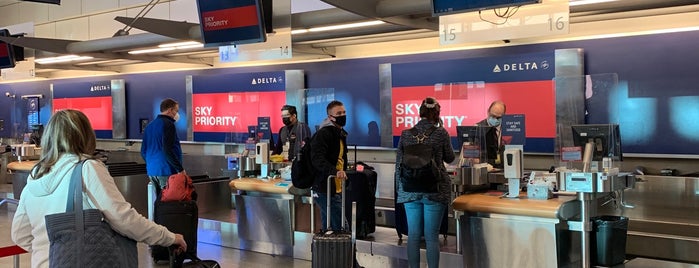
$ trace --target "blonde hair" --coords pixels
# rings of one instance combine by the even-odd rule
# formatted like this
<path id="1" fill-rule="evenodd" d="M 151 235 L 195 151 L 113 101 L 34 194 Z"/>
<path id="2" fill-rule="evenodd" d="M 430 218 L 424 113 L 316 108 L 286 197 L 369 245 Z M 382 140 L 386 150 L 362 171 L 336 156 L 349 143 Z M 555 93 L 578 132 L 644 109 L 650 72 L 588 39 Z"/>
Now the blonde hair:
<path id="1" fill-rule="evenodd" d="M 96 137 L 93 129 L 86 115 L 80 111 L 67 109 L 58 111 L 51 117 L 41 139 L 42 153 L 39 162 L 32 168 L 31 177 L 37 179 L 50 172 L 51 169 L 64 154 L 71 154 L 83 157 L 91 157 L 96 148 Z"/>

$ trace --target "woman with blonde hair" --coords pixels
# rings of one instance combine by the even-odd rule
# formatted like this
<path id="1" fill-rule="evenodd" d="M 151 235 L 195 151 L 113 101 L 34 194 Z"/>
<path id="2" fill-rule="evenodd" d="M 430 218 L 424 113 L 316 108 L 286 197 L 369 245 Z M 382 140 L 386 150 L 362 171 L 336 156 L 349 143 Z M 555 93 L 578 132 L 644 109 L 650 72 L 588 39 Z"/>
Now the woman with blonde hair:
<path id="1" fill-rule="evenodd" d="M 84 209 L 99 209 L 112 229 L 125 236 L 150 245 L 176 246 L 176 250 L 184 252 L 187 246 L 182 235 L 173 233 L 140 215 L 124 198 L 116 186 L 106 167 L 102 162 L 91 159 L 96 147 L 96 139 L 94 131 L 88 119 L 82 112 L 75 110 L 62 110 L 56 112 L 49 121 L 41 141 L 42 153 L 38 162 L 31 170 L 14 216 L 11 231 L 13 242 L 31 253 L 31 267 L 49 267 L 49 242 L 44 216 L 65 212 L 72 171 L 80 161 L 87 159 L 82 167 L 83 203 Z"/>

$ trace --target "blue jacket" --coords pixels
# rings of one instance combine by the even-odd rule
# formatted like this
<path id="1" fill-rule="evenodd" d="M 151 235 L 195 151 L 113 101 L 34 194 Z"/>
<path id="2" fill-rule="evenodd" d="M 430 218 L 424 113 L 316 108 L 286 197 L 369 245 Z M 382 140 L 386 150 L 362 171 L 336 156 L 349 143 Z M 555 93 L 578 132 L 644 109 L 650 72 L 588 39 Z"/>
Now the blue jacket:
<path id="1" fill-rule="evenodd" d="M 148 176 L 169 176 L 173 174 L 178 173 L 184 170 L 182 163 L 182 152 L 179 139 L 177 135 L 173 118 L 165 115 L 158 115 L 156 119 L 149 123 L 144 132 L 141 150 L 141 155 L 146 164 Z"/>

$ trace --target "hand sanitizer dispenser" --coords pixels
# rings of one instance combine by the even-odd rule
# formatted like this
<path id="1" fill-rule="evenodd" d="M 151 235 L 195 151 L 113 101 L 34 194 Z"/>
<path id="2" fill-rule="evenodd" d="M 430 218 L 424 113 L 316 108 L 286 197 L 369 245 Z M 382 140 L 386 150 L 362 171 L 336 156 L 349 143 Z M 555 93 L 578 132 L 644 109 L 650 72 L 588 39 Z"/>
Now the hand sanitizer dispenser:
<path id="1" fill-rule="evenodd" d="M 523 168 L 522 162 L 523 154 L 521 149 L 517 148 L 511 148 L 505 150 L 504 155 L 504 175 L 508 180 L 508 193 L 506 196 L 510 198 L 516 198 L 519 196 L 520 188 L 520 181 L 523 176 Z"/>
<path id="2" fill-rule="evenodd" d="M 257 143 L 256 146 L 256 151 L 255 160 L 256 164 L 260 164 L 261 173 L 260 176 L 264 178 L 268 176 L 269 166 L 269 144 L 265 142 L 266 143 Z"/>

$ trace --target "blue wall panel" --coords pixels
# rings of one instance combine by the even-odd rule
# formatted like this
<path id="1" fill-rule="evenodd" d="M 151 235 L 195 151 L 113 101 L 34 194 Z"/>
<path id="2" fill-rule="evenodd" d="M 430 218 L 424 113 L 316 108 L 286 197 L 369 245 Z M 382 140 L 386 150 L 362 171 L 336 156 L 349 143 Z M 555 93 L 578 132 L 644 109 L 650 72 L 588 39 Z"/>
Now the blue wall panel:
<path id="1" fill-rule="evenodd" d="M 306 72 L 306 88 L 334 88 L 336 98 L 346 103 L 348 114 L 348 143 L 372 146 L 379 146 L 380 142 L 376 129 L 380 123 L 379 108 L 379 99 L 378 65 L 384 63 L 422 62 L 543 52 L 566 48 L 580 48 L 584 49 L 587 74 L 618 73 L 619 86 L 607 92 L 598 92 L 598 101 L 588 102 L 588 123 L 618 122 L 622 124 L 623 147 L 626 153 L 698 154 L 693 148 L 699 148 L 699 141 L 696 137 L 699 132 L 699 109 L 693 108 L 699 105 L 699 77 L 695 74 L 699 66 L 699 50 L 695 47 L 699 42 L 699 31 L 687 32 L 515 46 L 411 55 L 268 66 L 121 75 L 107 77 L 68 79 L 60 81 L 77 82 L 114 79 L 126 79 L 128 138 L 141 139 L 138 126 L 138 118 L 152 118 L 157 112 L 157 104 L 162 98 L 171 97 L 184 104 L 185 99 L 185 75 L 208 75 L 278 71 L 289 69 L 300 69 Z M 18 94 L 48 94 L 49 80 L 9 84 L 0 84 L 0 94 L 9 91 Z M 5 119 L 5 130 L 0 131 L 0 136 L 10 137 L 14 117 L 22 101 L 15 99 L 14 110 L 6 98 L 0 101 L 0 119 Z M 47 120 L 48 111 L 42 102 L 41 121 Z M 186 137 L 185 126 L 178 124 L 178 132 L 181 138 Z M 549 141 L 541 141 L 542 146 L 548 146 Z M 320 122 L 307 122 L 313 126 Z"/>

